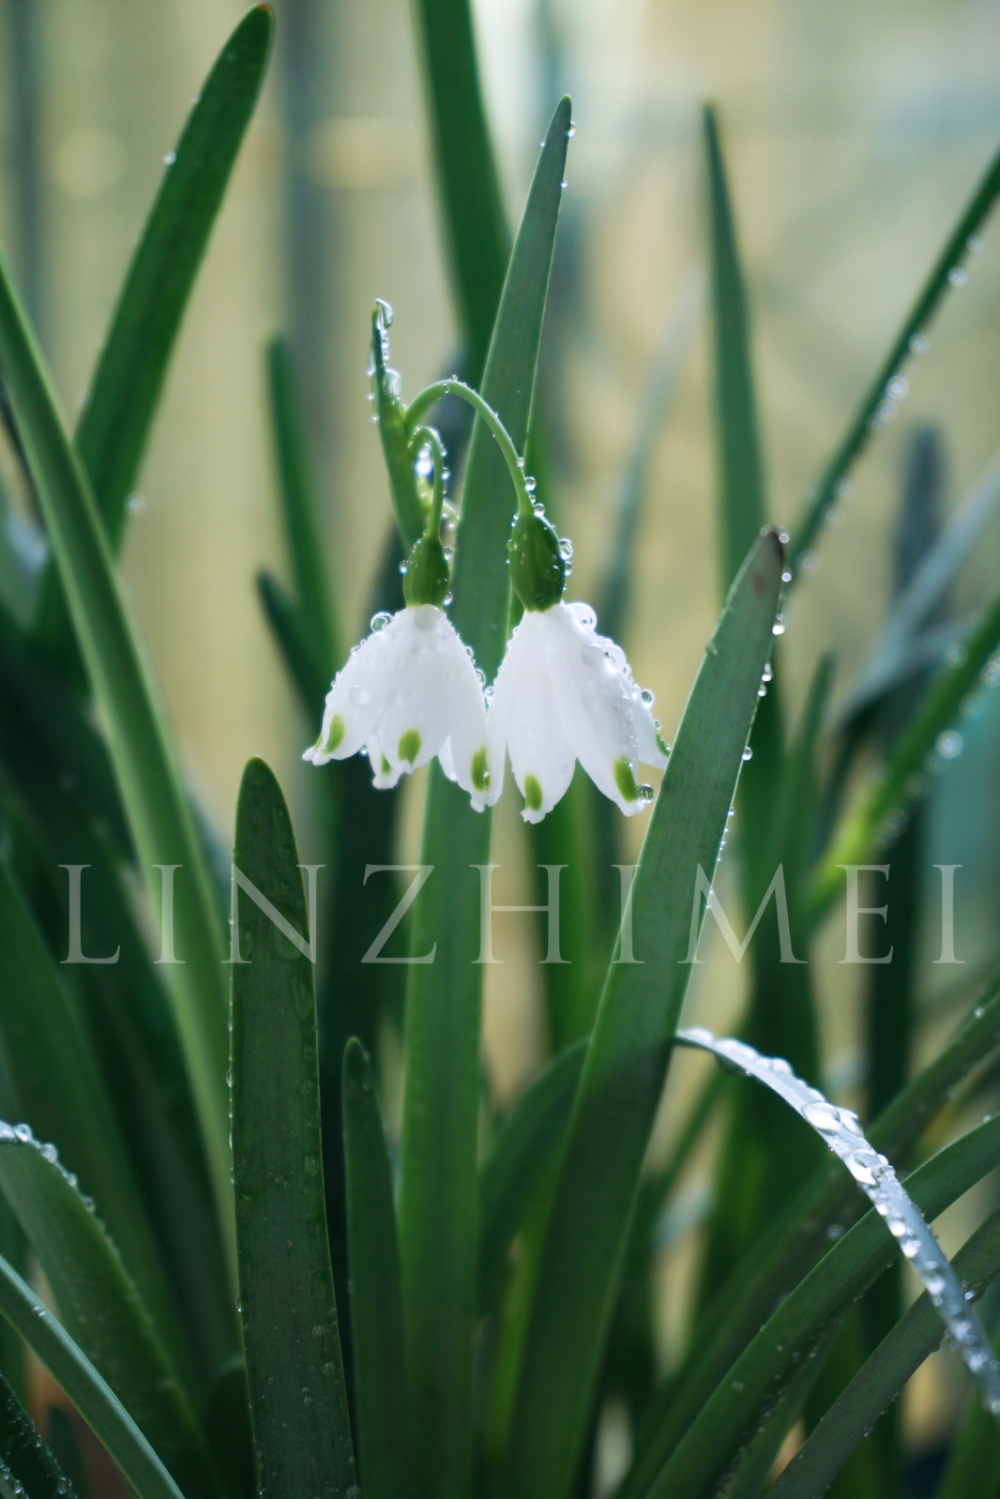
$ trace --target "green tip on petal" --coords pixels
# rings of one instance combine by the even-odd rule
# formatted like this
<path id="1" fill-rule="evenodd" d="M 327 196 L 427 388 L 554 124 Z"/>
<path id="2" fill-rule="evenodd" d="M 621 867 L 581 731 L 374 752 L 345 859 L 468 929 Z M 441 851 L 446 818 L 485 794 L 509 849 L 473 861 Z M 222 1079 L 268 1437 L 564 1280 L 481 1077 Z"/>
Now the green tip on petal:
<path id="1" fill-rule="evenodd" d="M 614 769 L 615 780 L 622 798 L 629 802 L 634 802 L 640 799 L 640 792 L 628 758 L 623 756 L 615 760 Z"/>
<path id="2" fill-rule="evenodd" d="M 659 749 L 664 756 L 669 756 L 671 749 L 670 745 L 665 742 L 659 730 L 656 730 L 656 742 Z"/>
<path id="3" fill-rule="evenodd" d="M 419 753 L 421 745 L 421 737 L 419 731 L 412 729 L 401 735 L 398 746 L 398 754 L 400 761 L 406 761 L 413 766 Z"/>
<path id="4" fill-rule="evenodd" d="M 392 772 L 392 768 L 390 763 L 384 753 L 381 754 L 381 771 L 383 775 L 389 776 Z"/>
<path id="5" fill-rule="evenodd" d="M 543 801 L 543 794 L 540 782 L 530 774 L 525 777 L 524 793 L 526 806 L 531 811 L 535 812 L 541 809 Z"/>
<path id="6" fill-rule="evenodd" d="M 323 753 L 330 754 L 334 753 L 344 739 L 345 727 L 343 720 L 339 715 L 334 715 L 325 741 L 322 745 Z"/>
<path id="7" fill-rule="evenodd" d="M 471 767 L 471 775 L 473 786 L 477 791 L 484 792 L 489 789 L 490 775 L 487 762 L 487 754 L 485 746 L 474 754 Z"/>

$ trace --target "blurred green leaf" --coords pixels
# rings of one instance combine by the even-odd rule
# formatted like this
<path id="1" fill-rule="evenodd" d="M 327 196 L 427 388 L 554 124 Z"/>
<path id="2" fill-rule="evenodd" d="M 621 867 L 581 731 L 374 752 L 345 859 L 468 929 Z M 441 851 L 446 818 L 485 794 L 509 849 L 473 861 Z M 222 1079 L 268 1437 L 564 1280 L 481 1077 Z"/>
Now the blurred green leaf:
<path id="1" fill-rule="evenodd" d="M 733 587 L 709 645 L 683 719 L 646 836 L 626 915 L 633 923 L 633 948 L 640 962 L 610 966 L 557 1180 L 532 1305 L 506 1465 L 506 1488 L 524 1498 L 560 1499 L 569 1490 L 586 1428 L 600 1356 L 614 1302 L 644 1155 L 668 1064 L 670 1046 L 691 969 L 685 961 L 698 866 L 711 878 L 758 698 L 757 683 L 772 646 L 772 625 L 779 595 L 784 549 L 771 531 L 755 547 Z"/>
<path id="2" fill-rule="evenodd" d="M 131 1486 L 138 1499 L 186 1499 L 140 1429 L 90 1361 L 7 1262 L 0 1257 L 0 1312 L 15 1328 L 97 1436 Z"/>
<path id="3" fill-rule="evenodd" d="M 212 879 L 112 564 L 105 532 L 80 463 L 60 421 L 48 373 L 5 270 L 0 262 L 0 366 L 18 413 L 27 456 L 95 697 L 104 716 L 116 776 L 150 900 L 159 914 L 162 888 L 160 866 L 175 865 L 174 910 L 177 952 L 183 961 L 169 966 L 170 992 L 197 1108 L 224 1235 L 232 1243 L 231 1185 L 224 1084 L 227 1047 L 223 944 Z"/>
<path id="4" fill-rule="evenodd" d="M 18 1106 L 39 1138 L 55 1143 L 68 1166 L 82 1179 L 83 1190 L 94 1197 L 165 1342 L 184 1374 L 188 1374 L 182 1340 L 177 1337 L 176 1313 L 163 1276 L 159 1250 L 139 1200 L 121 1136 L 87 1038 L 31 916 L 5 866 L 0 861 L 0 950 L 4 955 L 5 986 L 0 1015 L 0 1042 Z"/>
<path id="5" fill-rule="evenodd" d="M 325 564 L 318 506 L 306 450 L 305 432 L 290 351 L 284 339 L 275 339 L 268 347 L 268 369 L 272 416 L 286 536 L 304 633 L 322 676 L 328 684 L 344 657 L 331 593 L 329 566 Z M 263 576 L 258 580 L 263 594 Z"/>
<path id="6" fill-rule="evenodd" d="M 826 913 L 840 889 L 843 866 L 863 864 L 880 839 L 897 837 L 902 825 L 893 826 L 893 820 L 917 794 L 927 758 L 941 735 L 956 718 L 962 699 L 976 689 L 982 668 L 1000 641 L 1000 596 L 996 597 L 963 643 L 954 662 L 950 661 L 932 681 L 907 727 L 902 732 L 877 781 L 854 812 L 848 815 L 812 879 L 807 898 L 810 918 L 816 922 Z M 958 752 L 961 748 L 961 736 L 957 736 Z"/>
<path id="7" fill-rule="evenodd" d="M 256 581 L 260 602 L 291 679 L 296 689 L 310 725 L 321 717 L 324 699 L 333 675 L 323 670 L 322 657 L 309 636 L 306 618 L 302 610 L 291 598 L 278 580 L 266 568 L 257 573 Z"/>
<path id="8" fill-rule="evenodd" d="M 562 1146 L 584 1060 L 587 1043 L 581 1041 L 564 1049 L 524 1091 L 499 1129 L 479 1172 L 479 1300 L 481 1313 L 493 1309 L 501 1293 L 511 1244 L 524 1223 L 534 1192 L 556 1164 Z"/>
<path id="9" fill-rule="evenodd" d="M 232 1124 L 241 1310 L 260 1484 L 271 1499 L 295 1499 L 324 1492 L 345 1499 L 356 1478 L 325 1214 L 313 970 L 310 960 L 284 933 L 292 929 L 308 944 L 309 925 L 294 833 L 280 787 L 264 761 L 254 759 L 245 768 L 237 808 L 234 865 L 272 907 L 270 915 L 233 882 L 234 939 L 238 927 L 242 959 L 232 965 Z"/>
<path id="10" fill-rule="evenodd" d="M 45 1274 L 66 1330 L 101 1374 L 188 1495 L 217 1496 L 221 1490 L 193 1410 L 132 1279 L 94 1212 L 57 1162 L 52 1147 L 19 1141 L 9 1126 L 0 1133 L 0 1187 L 17 1214 L 38 1263 Z"/>
<path id="11" fill-rule="evenodd" d="M 401 1250 L 414 1486 L 418 1499 L 455 1499 L 466 1492 L 471 1470 L 472 1339 L 476 1297 L 476 1139 L 479 1104 L 479 1052 L 482 970 L 477 965 L 480 887 L 472 867 L 489 863 L 491 816 L 472 812 L 467 797 L 434 766 L 430 770 L 422 859 L 436 868 L 414 906 L 412 952 L 419 957 L 437 943 L 436 962 L 411 967 L 407 1002 L 406 1069 L 400 1198 Z M 481 393 L 500 417 L 520 452 L 526 437 L 565 166 L 570 107 L 565 99 L 554 112 L 509 266 Z M 488 679 L 494 677 L 505 647 L 509 589 L 505 553 L 514 506 L 510 477 L 491 435 L 477 418 L 465 482 L 454 572 L 454 624 Z"/>
<path id="12" fill-rule="evenodd" d="M 69 926 L 68 877 L 62 865 L 88 866 L 82 876 L 81 933 L 84 954 L 120 954 L 118 963 L 63 967 L 60 979 L 73 998 L 133 1168 L 131 1178 L 158 1235 L 176 1297 L 185 1311 L 189 1339 L 200 1356 L 202 1377 L 208 1377 L 236 1345 L 237 1329 L 194 1109 L 162 969 L 153 963 L 121 862 L 131 847 L 105 746 L 41 648 L 17 632 L 0 609 L 0 791 L 7 808 L 27 818 L 46 879 L 29 892 L 35 921 L 55 962 L 65 957 Z M 103 1210 L 128 1260 L 130 1240 L 114 1221 L 115 1199 Z M 34 1121 L 41 1135 L 73 1154 L 58 1127 Z M 29 1117 L 27 1107 L 14 1116 Z"/>
<path id="13" fill-rule="evenodd" d="M 405 1418 L 405 1366 L 398 1244 L 392 1178 L 383 1123 L 369 1061 L 360 1043 L 353 1039 L 345 1049 L 343 1100 L 354 1371 L 360 1477 L 366 1499 L 401 1499 L 408 1490 L 407 1430 Z"/>
<path id="14" fill-rule="evenodd" d="M 841 1238 L 777 1308 L 720 1382 L 681 1437 L 667 1463 L 650 1474 L 649 1499 L 664 1499 L 682 1492 L 686 1499 L 706 1499 L 713 1494 L 759 1419 L 782 1394 L 801 1360 L 810 1354 L 835 1317 L 841 1316 L 899 1252 L 879 1215 L 872 1209 Z M 1000 1163 L 1000 1119 L 988 1121 L 939 1153 L 907 1179 L 906 1188 L 929 1222 Z M 943 1331 L 938 1317 L 935 1345 Z"/>
<path id="15" fill-rule="evenodd" d="M 21 1405 L 8 1382 L 0 1372 L 0 1483 L 6 1496 L 18 1495 L 22 1499 L 76 1499 L 55 1458 Z"/>
<path id="16" fill-rule="evenodd" d="M 467 344 L 469 365 L 466 376 L 474 386 L 484 370 L 507 265 L 510 242 L 494 155 L 481 92 L 470 0 L 420 0 L 416 8 L 436 160 L 450 262 L 458 295 L 460 320 Z"/>
<path id="17" fill-rule="evenodd" d="M 866 390 L 847 430 L 812 491 L 793 541 L 791 564 L 794 575 L 803 554 L 815 543 L 827 508 L 836 501 L 838 487 L 864 448 L 891 380 L 902 370 L 913 349 L 913 340 L 922 337 L 950 287 L 950 273 L 961 264 L 969 252 L 969 241 L 974 238 L 991 211 L 1000 192 L 1000 155 L 999 151 L 991 161 L 968 204 L 945 244 L 874 378 Z"/>
<path id="18" fill-rule="evenodd" d="M 942 1326 L 936 1309 L 925 1292 L 907 1312 L 877 1348 L 768 1493 L 775 1499 L 811 1499 L 825 1490 L 845 1462 L 920 1365 L 942 1342 Z M 1000 1209 L 994 1210 L 953 1259 L 954 1269 L 977 1296 L 1000 1274 Z M 996 1418 L 983 1416 L 982 1428 L 991 1427 L 992 1470 L 978 1466 L 968 1474 L 970 1485 L 954 1491 L 965 1499 L 973 1494 L 990 1499 L 1000 1483 Z M 948 1488 L 938 1489 L 936 1499 L 945 1499 Z"/>
<path id="19" fill-rule="evenodd" d="M 54 1458 L 75 1492 L 76 1499 L 89 1499 L 89 1487 L 79 1440 L 73 1417 L 59 1404 L 49 1405 L 49 1431 L 48 1444 Z"/>

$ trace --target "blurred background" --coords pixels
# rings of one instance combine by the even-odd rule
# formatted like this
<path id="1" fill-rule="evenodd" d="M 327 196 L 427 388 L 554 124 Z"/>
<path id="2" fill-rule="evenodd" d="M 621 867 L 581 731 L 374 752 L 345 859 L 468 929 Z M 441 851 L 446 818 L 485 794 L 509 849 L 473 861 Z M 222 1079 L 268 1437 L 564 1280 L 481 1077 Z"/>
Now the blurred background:
<path id="1" fill-rule="evenodd" d="M 542 132 L 558 96 L 571 92 L 575 118 L 542 367 L 552 505 L 575 544 L 573 595 L 591 598 L 636 448 L 646 454 L 626 650 L 671 738 L 718 609 L 700 103 L 718 104 L 748 283 L 770 516 L 790 527 L 958 212 L 1000 140 L 1000 14 L 990 2 L 750 0 L 478 0 L 474 7 L 484 87 L 510 224 L 516 225 Z M 189 310 L 138 491 L 124 555 L 125 576 L 190 778 L 228 841 L 240 773 L 249 754 L 264 754 L 288 787 L 308 850 L 312 772 L 298 757 L 315 732 L 296 704 L 259 609 L 252 579 L 262 563 L 287 574 L 277 519 L 274 461 L 264 401 L 264 341 L 284 329 L 296 352 L 345 640 L 364 633 L 370 582 L 392 513 L 364 373 L 373 298 L 393 304 L 392 357 L 408 396 L 457 365 L 458 353 L 411 14 L 402 0 L 276 0 L 278 50 Z M 192 98 L 242 8 L 237 0 L 0 0 L 0 239 L 32 311 L 69 415 L 78 407 L 139 229 Z M 960 502 L 1000 447 L 1000 234 L 988 224 L 963 285 L 946 301 L 893 420 L 871 442 L 790 603 L 784 648 L 793 716 L 820 648 L 835 646 L 842 689 L 863 662 L 889 600 L 893 527 L 915 441 L 934 443 L 944 516 Z M 994 693 L 963 731 L 964 751 L 932 786 L 928 863 L 962 864 L 956 888 L 957 950 L 971 974 L 992 955 L 1000 871 L 999 710 Z M 534 931 L 524 918 L 500 918 L 487 990 L 486 1060 L 498 1097 L 509 1099 L 542 1059 Z M 854 974 L 839 966 L 844 930 L 835 917 L 815 954 L 832 1088 L 849 1097 L 856 1044 Z M 742 973 L 710 928 L 686 1017 L 723 1028 L 740 1012 Z M 500 809 L 496 901 L 532 899 L 517 809 L 509 796 Z M 1000 526 L 991 523 L 960 578 L 953 607 L 975 606 L 996 589 Z M 667 1351 L 683 1323 L 683 1211 L 666 1237 L 663 1339 Z M 933 969 L 940 921 L 929 899 L 924 1003 L 931 1005 L 959 972 Z M 408 787 L 402 856 L 417 848 L 421 777 Z M 6 523 L 31 548 L 14 477 L 4 473 Z M 676 1098 L 681 1108 L 698 1064 L 685 1061 Z M 680 1207 L 698 1219 L 698 1172 Z M 738 909 L 724 863 L 718 890 Z"/>

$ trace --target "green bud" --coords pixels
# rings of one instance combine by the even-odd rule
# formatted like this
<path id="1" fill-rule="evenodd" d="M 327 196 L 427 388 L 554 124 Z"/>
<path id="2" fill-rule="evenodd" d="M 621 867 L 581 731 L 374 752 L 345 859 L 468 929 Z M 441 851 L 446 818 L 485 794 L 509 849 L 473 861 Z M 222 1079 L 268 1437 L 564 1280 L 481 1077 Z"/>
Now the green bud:
<path id="1" fill-rule="evenodd" d="M 434 536 L 423 536 L 412 549 L 403 579 L 403 590 L 405 602 L 409 606 L 431 604 L 442 607 L 450 591 L 450 567 L 440 540 Z"/>
<path id="2" fill-rule="evenodd" d="M 410 546 L 421 536 L 426 518 L 426 505 L 421 497 L 406 429 L 406 408 L 399 394 L 399 376 L 385 364 L 389 351 L 387 330 L 392 321 L 392 312 L 386 303 L 378 301 L 373 309 L 370 366 L 373 400 L 394 508 L 405 545 Z"/>
<path id="3" fill-rule="evenodd" d="M 523 515 L 519 513 L 514 522 L 508 548 L 513 588 L 526 610 L 544 611 L 560 601 L 564 590 L 566 573 L 566 562 L 561 552 L 559 537 L 549 521 L 540 514 Z"/>

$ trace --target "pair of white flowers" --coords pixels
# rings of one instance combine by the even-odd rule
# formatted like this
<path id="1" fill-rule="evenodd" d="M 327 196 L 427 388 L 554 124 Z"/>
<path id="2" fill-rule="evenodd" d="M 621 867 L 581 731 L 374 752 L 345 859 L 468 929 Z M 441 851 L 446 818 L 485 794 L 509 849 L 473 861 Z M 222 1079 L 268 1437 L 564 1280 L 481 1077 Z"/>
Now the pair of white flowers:
<path id="1" fill-rule="evenodd" d="M 601 791 L 629 815 L 642 811 L 652 798 L 652 788 L 638 784 L 639 763 L 662 768 L 668 757 L 651 714 L 652 696 L 635 685 L 625 655 L 615 643 L 597 634 L 595 613 L 585 604 L 559 601 L 544 609 L 528 609 L 512 635 L 492 690 L 487 690 L 471 654 L 441 608 L 425 602 L 373 620 L 373 633 L 355 648 L 328 693 L 319 741 L 303 757 L 318 765 L 366 750 L 377 787 L 390 788 L 405 774 L 437 757 L 446 775 L 467 792 L 476 811 L 495 804 L 502 793 L 507 756 L 525 804 L 522 815 L 527 822 L 539 822 L 568 790 L 577 760 Z"/>

